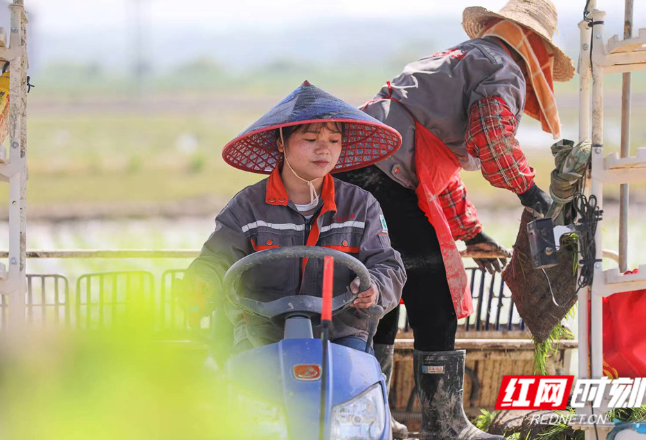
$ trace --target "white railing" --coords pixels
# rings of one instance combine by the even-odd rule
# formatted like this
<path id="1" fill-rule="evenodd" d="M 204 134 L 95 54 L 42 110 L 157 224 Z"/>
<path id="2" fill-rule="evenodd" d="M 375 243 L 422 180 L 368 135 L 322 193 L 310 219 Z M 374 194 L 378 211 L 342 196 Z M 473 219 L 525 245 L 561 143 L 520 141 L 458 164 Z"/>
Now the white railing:
<path id="1" fill-rule="evenodd" d="M 64 322 L 74 327 L 90 316 L 84 312 L 91 307 L 103 316 L 104 308 L 109 316 L 118 296 L 123 303 L 125 296 L 139 294 L 132 291 L 133 285 L 124 278 L 119 283 L 117 277 L 131 277 L 143 273 L 152 280 L 145 293 L 153 298 L 155 313 L 161 312 L 161 327 L 165 327 L 164 322 L 169 318 L 177 324 L 177 319 L 165 315 L 169 314 L 183 316 L 183 300 L 176 295 L 174 287 L 177 278 L 182 278 L 183 269 L 164 270 L 160 277 L 154 272 L 163 270 L 158 267 L 152 271 L 138 270 L 136 263 L 127 270 L 123 270 L 73 274 L 69 273 L 28 274 L 24 313 L 13 305 L 13 296 L 9 301 L 6 295 L 0 295 L 0 328 L 7 329 L 9 314 L 21 313 L 28 324 L 39 326 L 41 318 L 50 322 Z M 522 333 L 524 325 L 513 303 L 510 292 L 498 274 L 490 275 L 476 268 L 467 268 L 474 299 L 474 313 L 469 318 L 460 321 L 460 329 L 465 332 L 487 332 L 514 331 Z M 149 249 L 127 250 L 28 250 L 25 256 L 30 259 L 144 259 L 148 260 L 163 259 L 185 259 L 198 257 L 200 251 L 195 249 L 179 250 L 153 250 Z M 503 256 L 502 254 L 482 253 L 469 253 L 464 251 L 463 258 Z M 0 251 L 0 257 L 8 257 L 8 251 Z M 60 284 L 65 286 L 63 294 L 59 292 Z M 185 328 L 185 319 L 179 318 L 184 323 L 179 326 Z M 91 326 L 101 325 L 93 322 Z M 49 309 L 50 317 L 45 314 Z M 55 311 L 62 315 L 57 317 Z"/>

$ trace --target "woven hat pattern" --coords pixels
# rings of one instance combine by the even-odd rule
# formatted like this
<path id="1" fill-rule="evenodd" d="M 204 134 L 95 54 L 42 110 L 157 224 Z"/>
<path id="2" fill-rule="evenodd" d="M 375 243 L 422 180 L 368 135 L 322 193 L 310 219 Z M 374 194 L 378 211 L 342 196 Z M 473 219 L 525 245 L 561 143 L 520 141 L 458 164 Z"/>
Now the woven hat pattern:
<path id="1" fill-rule="evenodd" d="M 478 6 L 466 8 L 463 13 L 463 27 L 470 38 L 477 38 L 493 18 L 505 19 L 513 21 L 531 30 L 542 37 L 545 42 L 554 52 L 554 59 L 553 76 L 556 81 L 568 81 L 574 76 L 575 70 L 573 61 L 557 46 L 551 41 L 557 27 L 558 15 L 556 8 L 550 0 L 511 0 L 498 12 L 493 12 Z"/>
<path id="2" fill-rule="evenodd" d="M 236 168 L 251 172 L 269 174 L 278 164 L 283 156 L 277 149 L 277 128 L 310 123 L 339 122 L 345 123 L 342 143 L 342 152 L 333 172 L 345 171 L 362 167 L 379 161 L 393 154 L 401 146 L 401 137 L 398 132 L 354 107 L 306 82 L 262 117 L 225 146 L 222 153 L 225 161 Z"/>

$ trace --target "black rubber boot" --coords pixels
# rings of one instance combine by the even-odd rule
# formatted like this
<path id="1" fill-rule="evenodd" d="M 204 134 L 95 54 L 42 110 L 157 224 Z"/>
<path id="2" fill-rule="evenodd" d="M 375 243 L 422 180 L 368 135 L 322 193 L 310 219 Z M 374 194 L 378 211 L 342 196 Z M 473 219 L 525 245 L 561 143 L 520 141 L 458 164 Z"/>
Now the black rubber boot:
<path id="1" fill-rule="evenodd" d="M 374 346 L 375 355 L 380 364 L 382 372 L 385 377 L 387 396 L 389 393 L 393 367 L 394 345 L 388 344 L 381 344 L 375 343 Z M 391 424 L 393 436 L 394 439 L 400 440 L 408 438 L 408 430 L 407 426 L 395 420 L 391 415 Z"/>
<path id="2" fill-rule="evenodd" d="M 470 423 L 465 414 L 463 407 L 463 386 L 465 354 L 465 350 L 434 352 L 429 352 L 414 350 L 414 359 L 415 381 L 422 409 L 422 420 L 419 436 L 419 440 L 505 440 L 502 436 L 491 435 L 480 430 Z"/>

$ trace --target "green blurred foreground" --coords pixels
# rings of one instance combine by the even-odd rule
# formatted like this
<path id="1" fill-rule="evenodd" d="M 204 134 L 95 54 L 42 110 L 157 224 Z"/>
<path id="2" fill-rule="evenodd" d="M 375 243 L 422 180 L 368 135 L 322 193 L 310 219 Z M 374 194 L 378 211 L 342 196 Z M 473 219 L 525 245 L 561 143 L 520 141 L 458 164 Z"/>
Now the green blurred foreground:
<path id="1" fill-rule="evenodd" d="M 151 327 L 144 313 L 121 329 L 100 333 L 54 333 L 30 335 L 26 341 L 0 344 L 0 440 L 39 439 L 92 440 L 137 440 L 150 439 L 171 440 L 228 439 L 244 437 L 240 413 L 226 404 L 226 386 L 222 376 L 203 367 L 207 351 L 193 348 L 187 343 L 154 341 L 154 336 L 146 329 Z"/>

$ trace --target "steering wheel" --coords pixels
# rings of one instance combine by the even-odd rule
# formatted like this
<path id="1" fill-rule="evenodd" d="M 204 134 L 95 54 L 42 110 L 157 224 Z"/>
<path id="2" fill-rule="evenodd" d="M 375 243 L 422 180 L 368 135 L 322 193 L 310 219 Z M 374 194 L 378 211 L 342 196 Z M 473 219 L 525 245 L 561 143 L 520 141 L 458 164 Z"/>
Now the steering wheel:
<path id="1" fill-rule="evenodd" d="M 265 250 L 251 254 L 239 260 L 231 266 L 224 276 L 223 285 L 228 299 L 235 306 L 245 311 L 268 319 L 276 323 L 283 321 L 287 315 L 300 314 L 311 319 L 320 315 L 322 308 L 322 298 L 308 295 L 300 295 L 286 296 L 270 302 L 262 302 L 238 296 L 236 288 L 243 274 L 248 270 L 259 265 L 279 260 L 295 258 L 309 258 L 322 259 L 328 256 L 334 257 L 334 262 L 342 265 L 353 271 L 358 277 L 360 281 L 359 293 L 367 290 L 371 284 L 369 272 L 363 263 L 350 255 L 336 250 L 313 246 L 294 246 Z M 332 298 L 332 313 L 339 312 L 357 298 L 348 288 L 346 292 Z"/>

